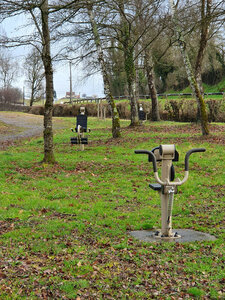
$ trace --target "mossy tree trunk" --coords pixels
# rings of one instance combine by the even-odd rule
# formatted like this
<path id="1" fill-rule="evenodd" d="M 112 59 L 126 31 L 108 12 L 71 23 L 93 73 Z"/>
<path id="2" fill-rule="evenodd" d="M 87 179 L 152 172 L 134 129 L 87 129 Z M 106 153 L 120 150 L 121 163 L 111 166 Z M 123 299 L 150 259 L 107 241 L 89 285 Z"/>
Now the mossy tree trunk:
<path id="1" fill-rule="evenodd" d="M 151 33 L 151 29 L 150 32 L 149 30 L 147 36 L 146 34 L 142 35 L 143 28 L 146 28 L 146 22 L 149 21 L 143 13 L 144 10 L 145 12 L 145 3 L 142 1 L 136 0 L 135 3 L 137 17 L 138 21 L 136 26 L 139 33 L 142 37 L 140 41 L 143 50 L 144 58 L 144 66 L 145 72 L 147 79 L 147 83 L 149 92 L 151 99 L 152 109 L 152 113 L 151 120 L 154 121 L 160 121 L 159 107 L 158 103 L 157 90 L 156 92 L 153 64 L 151 49 L 151 42 L 149 45 L 149 40 L 153 39 L 152 38 Z M 154 24 L 153 19 L 153 15 L 149 16 L 149 14 L 148 13 L 148 17 Z M 154 3 L 149 3 L 149 9 L 153 4 Z"/>
<path id="2" fill-rule="evenodd" d="M 139 125 L 138 109 L 137 100 L 137 92 L 136 77 L 136 73 L 134 59 L 134 48 L 130 41 L 129 30 L 127 24 L 124 24 L 123 41 L 124 61 L 128 87 L 128 91 L 130 99 L 131 115 L 131 121 L 130 126 L 135 126 Z"/>
<path id="3" fill-rule="evenodd" d="M 52 61 L 50 49 L 50 40 L 49 23 L 48 0 L 44 0 L 40 8 L 41 12 L 42 30 L 42 58 L 44 66 L 45 73 L 46 89 L 46 98 L 44 110 L 44 157 L 43 162 L 48 163 L 55 163 L 55 160 L 53 150 L 53 133 L 52 122 L 53 100 L 53 74 Z"/>
<path id="4" fill-rule="evenodd" d="M 109 105 L 110 105 L 112 116 L 112 134 L 113 138 L 117 138 L 121 136 L 120 127 L 120 123 L 119 114 L 114 100 L 112 94 L 110 87 L 110 83 L 108 74 L 105 62 L 102 48 L 99 34 L 96 22 L 95 21 L 93 11 L 93 6 L 89 1 L 88 9 L 88 13 L 91 25 L 94 38 L 95 45 L 97 50 L 98 58 L 98 60 L 100 64 L 103 78 L 104 88 L 104 92 Z"/>
<path id="5" fill-rule="evenodd" d="M 201 34 L 199 45 L 198 52 L 195 64 L 195 76 L 197 83 L 200 88 L 200 91 L 203 96 L 204 92 L 202 82 L 202 66 L 204 55 L 206 48 L 208 40 L 209 34 L 209 29 L 211 12 L 212 0 L 201 0 L 201 31 L 200 36 Z"/>
<path id="6" fill-rule="evenodd" d="M 125 66 L 126 71 L 128 86 L 128 91 L 130 99 L 131 115 L 131 121 L 130 126 L 135 126 L 139 125 L 138 109 L 137 100 L 137 92 L 136 87 L 137 89 L 136 82 L 136 73 L 133 61 L 133 56 L 129 49 L 128 52 L 125 52 L 125 62 L 126 68 Z"/>
<path id="7" fill-rule="evenodd" d="M 177 8 L 174 3 L 174 0 L 170 0 L 170 4 L 171 8 L 175 31 L 180 49 L 184 62 L 185 67 L 187 75 L 192 91 L 195 96 L 200 112 L 200 119 L 201 125 L 202 135 L 207 135 L 209 134 L 208 121 L 208 117 L 207 115 L 205 102 L 202 95 L 198 84 L 194 75 L 194 74 L 190 61 L 186 47 L 186 43 L 185 43 L 182 31 L 179 25 L 179 22 L 177 14 Z"/>
<path id="8" fill-rule="evenodd" d="M 130 126 L 135 126 L 140 125 L 138 113 L 138 103 L 137 105 L 138 98 L 137 93 L 136 72 L 134 58 L 134 48 L 135 46 L 133 42 L 132 44 L 131 27 L 132 25 L 125 16 L 126 15 L 124 5 L 124 1 L 122 0 L 122 1 L 118 3 L 119 9 L 120 11 L 121 27 L 120 31 L 121 35 L 120 40 L 124 57 L 124 67 L 126 75 L 130 104 L 131 112 L 131 121 Z"/>
<path id="9" fill-rule="evenodd" d="M 155 85 L 154 76 L 153 63 L 152 61 L 151 54 L 147 48 L 145 51 L 145 58 L 144 56 L 145 63 L 145 67 L 148 84 L 150 96 L 151 96 L 152 106 L 152 121 L 160 121 L 160 118 L 158 100 L 157 93 Z"/>

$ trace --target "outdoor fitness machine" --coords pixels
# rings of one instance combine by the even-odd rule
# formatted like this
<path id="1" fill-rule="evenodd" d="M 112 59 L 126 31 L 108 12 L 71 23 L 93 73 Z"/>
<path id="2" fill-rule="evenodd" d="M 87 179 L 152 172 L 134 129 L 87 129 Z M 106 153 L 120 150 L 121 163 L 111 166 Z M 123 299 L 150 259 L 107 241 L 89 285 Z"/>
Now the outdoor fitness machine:
<path id="1" fill-rule="evenodd" d="M 143 109 L 142 104 L 140 104 L 139 111 L 138 110 L 139 120 L 142 122 L 146 121 L 146 114 Z"/>
<path id="2" fill-rule="evenodd" d="M 84 144 L 88 144 L 88 140 L 87 136 L 85 139 L 84 134 L 86 132 L 90 132 L 90 129 L 87 128 L 87 117 L 85 114 L 85 107 L 80 107 L 80 114 L 77 116 L 76 123 L 75 131 L 77 132 L 77 137 L 72 137 L 71 140 L 71 144 L 80 144 L 80 150 L 83 151 L 84 149 Z M 71 131 L 74 132 L 74 129 L 72 128 L 71 127 Z"/>
<path id="3" fill-rule="evenodd" d="M 175 172 L 174 168 L 173 163 L 179 160 L 179 155 L 175 148 L 175 145 L 161 145 L 158 147 L 154 147 L 151 151 L 143 150 L 135 150 L 136 154 L 148 154 L 148 161 L 153 163 L 154 176 L 157 182 L 157 183 L 148 185 L 154 190 L 158 191 L 161 199 L 161 231 L 157 231 L 155 234 L 155 238 L 164 239 L 171 239 L 182 237 L 176 233 L 172 233 L 172 210 L 173 206 L 174 196 L 177 192 L 177 187 L 181 185 L 187 181 L 189 173 L 189 158 L 192 153 L 199 152 L 204 152 L 207 150 L 203 148 L 195 148 L 190 150 L 186 153 L 185 160 L 185 174 L 183 180 L 178 179 L 180 178 L 175 179 Z M 162 163 L 161 176 L 160 180 L 157 169 L 157 161 Z"/>

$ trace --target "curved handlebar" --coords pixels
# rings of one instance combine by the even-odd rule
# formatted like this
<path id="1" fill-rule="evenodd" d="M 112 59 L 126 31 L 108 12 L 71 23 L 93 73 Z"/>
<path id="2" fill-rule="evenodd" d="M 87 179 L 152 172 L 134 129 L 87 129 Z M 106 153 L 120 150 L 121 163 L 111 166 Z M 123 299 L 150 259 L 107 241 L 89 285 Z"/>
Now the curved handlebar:
<path id="1" fill-rule="evenodd" d="M 189 158 L 192 153 L 199 152 L 204 152 L 207 150 L 204 148 L 193 148 L 186 153 L 185 160 L 185 175 L 183 179 L 176 182 L 169 182 L 171 181 L 165 182 L 161 181 L 158 175 L 157 168 L 156 158 L 153 152 L 146 150 L 135 150 L 134 152 L 137 154 L 147 154 L 148 156 L 148 161 L 153 163 L 154 177 L 155 175 L 156 180 L 159 184 L 164 185 L 176 186 L 181 185 L 185 182 L 187 181 L 189 172 L 188 173 L 189 167 Z"/>
<path id="2" fill-rule="evenodd" d="M 153 152 L 146 150 L 135 150 L 134 152 L 137 154 L 147 154 L 148 156 L 148 161 L 153 163 L 153 168 L 154 172 L 157 172 L 157 169 L 156 158 Z"/>
<path id="3" fill-rule="evenodd" d="M 204 148 L 194 148 L 190 150 L 186 153 L 185 160 L 185 171 L 188 171 L 189 169 L 189 158 L 192 153 L 199 152 L 204 152 L 207 150 Z"/>

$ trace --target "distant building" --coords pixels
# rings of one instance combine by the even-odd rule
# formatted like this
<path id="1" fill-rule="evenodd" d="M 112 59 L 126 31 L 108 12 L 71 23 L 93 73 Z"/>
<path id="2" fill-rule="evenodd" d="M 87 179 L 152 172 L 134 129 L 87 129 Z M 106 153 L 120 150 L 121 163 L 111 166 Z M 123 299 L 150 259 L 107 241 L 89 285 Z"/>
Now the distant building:
<path id="1" fill-rule="evenodd" d="M 75 92 L 72 92 L 71 94 L 71 98 L 75 99 L 73 98 L 78 99 L 80 98 L 80 95 L 76 95 Z M 66 92 L 66 98 L 70 99 L 70 92 Z"/>
<path id="2" fill-rule="evenodd" d="M 70 92 L 66 92 L 66 98 L 70 98 Z M 72 98 L 75 98 L 75 92 L 72 92 L 71 95 Z"/>

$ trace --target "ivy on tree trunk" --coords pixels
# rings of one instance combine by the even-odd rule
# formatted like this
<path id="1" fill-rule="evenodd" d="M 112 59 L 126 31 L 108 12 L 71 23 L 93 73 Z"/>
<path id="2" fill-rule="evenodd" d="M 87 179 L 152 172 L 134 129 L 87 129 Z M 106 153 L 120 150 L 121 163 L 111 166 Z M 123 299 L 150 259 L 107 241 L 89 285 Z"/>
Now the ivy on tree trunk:
<path id="1" fill-rule="evenodd" d="M 122 1 L 119 5 L 120 9 L 121 23 L 121 40 L 122 48 L 124 55 L 124 61 L 125 71 L 127 79 L 129 97 L 130 99 L 131 117 L 131 121 L 130 126 L 136 126 L 140 124 L 138 114 L 137 96 L 136 79 L 136 73 L 134 59 L 134 45 L 132 44 L 131 35 L 131 26 L 124 17 L 124 4 Z"/>
<path id="2" fill-rule="evenodd" d="M 158 102 L 157 92 L 155 87 L 154 76 L 153 65 L 151 57 L 151 53 L 150 55 L 148 49 L 146 49 L 145 52 L 145 66 L 148 83 L 149 90 L 151 98 L 152 104 L 152 121 L 160 121 L 159 107 Z"/>
<path id="3" fill-rule="evenodd" d="M 201 0 L 201 29 L 199 46 L 195 65 L 195 75 L 197 83 L 200 89 L 200 91 L 202 95 L 204 94 L 202 82 L 202 66 L 204 55 L 206 48 L 209 35 L 209 27 L 211 18 L 211 10 L 212 0 Z"/>
<path id="4" fill-rule="evenodd" d="M 130 97 L 131 117 L 131 122 L 130 126 L 135 126 L 139 125 L 138 109 L 137 100 L 136 79 L 136 74 L 134 60 L 133 55 L 134 57 L 134 50 L 133 46 L 129 44 L 129 39 L 127 39 L 124 44 L 124 56 L 125 70 L 127 78 L 128 88 L 128 92 Z"/>

